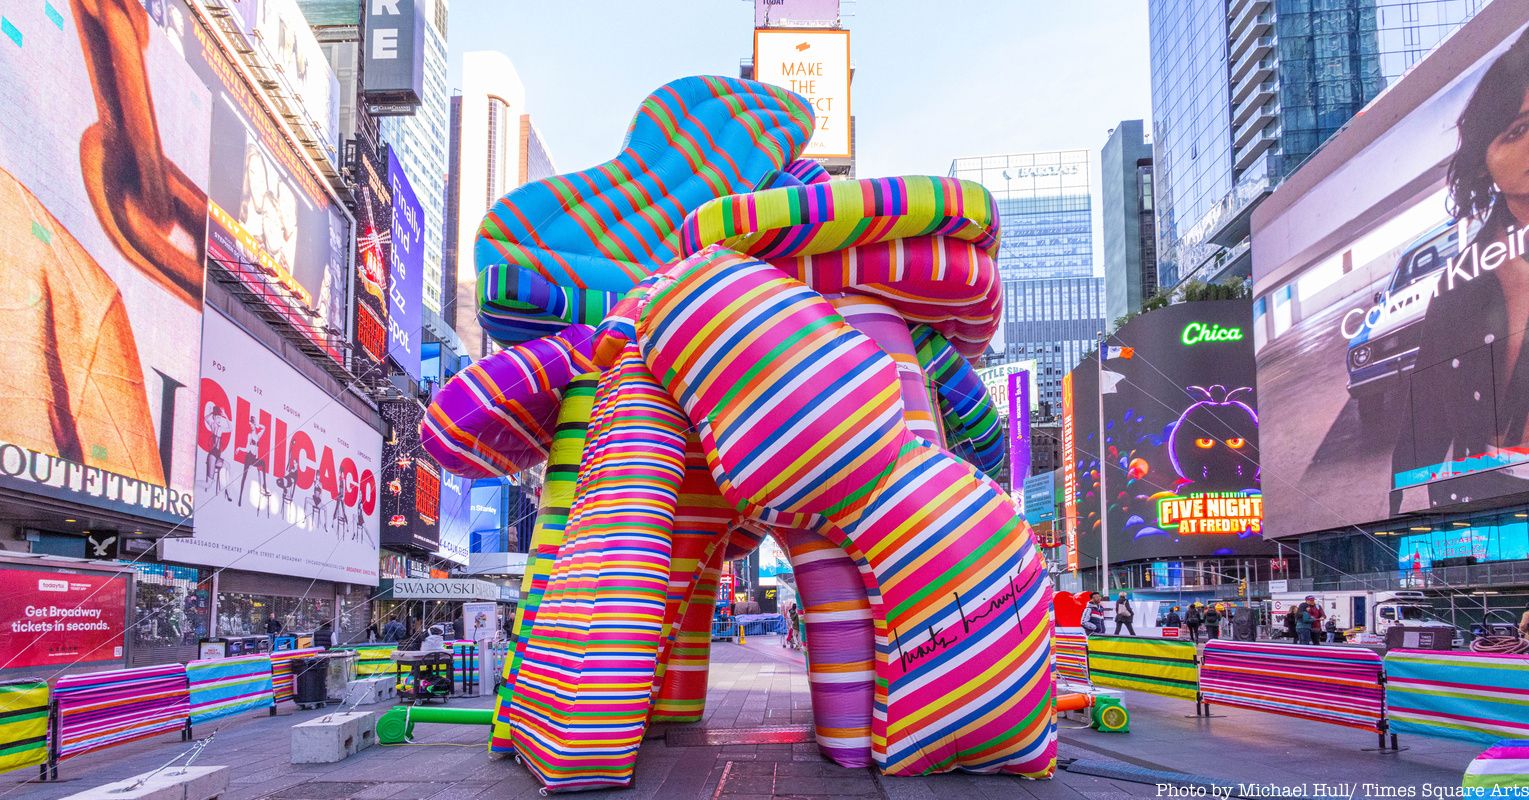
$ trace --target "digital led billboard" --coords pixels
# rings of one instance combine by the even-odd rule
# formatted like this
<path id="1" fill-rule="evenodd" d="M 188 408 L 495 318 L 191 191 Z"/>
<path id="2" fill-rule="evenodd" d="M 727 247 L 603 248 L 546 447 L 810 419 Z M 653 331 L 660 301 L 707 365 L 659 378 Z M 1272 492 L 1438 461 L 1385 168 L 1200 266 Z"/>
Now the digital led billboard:
<path id="1" fill-rule="evenodd" d="M 1254 218 L 1254 333 L 1262 414 L 1263 462 L 1271 477 L 1267 515 L 1271 536 L 1283 536 L 1529 496 L 1529 350 L 1523 346 L 1529 319 L 1529 270 L 1525 240 L 1529 215 L 1529 63 L 1528 10 L 1521 4 L 1494 4 L 1481 13 L 1366 110 L 1260 207 Z"/>
<path id="2" fill-rule="evenodd" d="M 1109 342 L 1127 350 L 1105 360 L 1103 487 L 1108 496 L 1111 561 L 1117 562 L 1144 558 L 1267 554 L 1275 549 L 1262 537 L 1262 491 L 1259 460 L 1260 430 L 1247 301 L 1186 302 L 1143 314 L 1119 329 Z M 1101 472 L 1097 360 L 1091 356 L 1069 374 L 1064 430 L 1073 428 L 1072 471 L 1076 477 L 1068 540 L 1076 539 L 1078 565 L 1087 567 L 1100 556 L 1100 518 Z"/>

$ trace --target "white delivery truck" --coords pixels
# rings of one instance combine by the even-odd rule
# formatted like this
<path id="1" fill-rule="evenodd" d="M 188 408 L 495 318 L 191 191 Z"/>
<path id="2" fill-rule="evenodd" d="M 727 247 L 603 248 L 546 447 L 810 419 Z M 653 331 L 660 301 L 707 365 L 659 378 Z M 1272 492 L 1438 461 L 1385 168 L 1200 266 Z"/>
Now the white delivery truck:
<path id="1" fill-rule="evenodd" d="M 1329 618 L 1334 619 L 1340 631 L 1361 629 L 1360 641 L 1384 642 L 1387 630 L 1400 623 L 1411 627 L 1434 627 L 1453 628 L 1449 624 L 1438 619 L 1424 594 L 1418 591 L 1395 590 L 1391 591 L 1326 591 L 1274 593 L 1271 597 L 1272 626 L 1274 630 L 1283 630 L 1284 616 L 1290 609 L 1298 607 L 1308 595 L 1313 596 Z"/>

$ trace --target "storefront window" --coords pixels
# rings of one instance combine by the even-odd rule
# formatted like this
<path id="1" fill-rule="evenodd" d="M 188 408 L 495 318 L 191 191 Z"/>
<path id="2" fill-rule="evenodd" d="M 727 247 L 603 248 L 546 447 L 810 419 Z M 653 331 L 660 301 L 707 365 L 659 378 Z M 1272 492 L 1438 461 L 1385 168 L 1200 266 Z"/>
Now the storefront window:
<path id="1" fill-rule="evenodd" d="M 168 648 L 196 645 L 199 639 L 207 635 L 209 623 L 209 590 L 200 582 L 201 574 L 196 568 L 150 563 L 131 563 L 136 573 L 136 607 L 128 633 L 131 650 L 149 657 L 151 653 L 161 652 Z"/>
<path id="2" fill-rule="evenodd" d="M 304 598 L 234 593 L 220 593 L 218 612 L 218 635 L 227 637 L 261 635 L 267 634 L 267 617 L 274 613 L 286 633 L 312 633 L 321 623 L 334 621 L 335 605 L 333 599 Z"/>

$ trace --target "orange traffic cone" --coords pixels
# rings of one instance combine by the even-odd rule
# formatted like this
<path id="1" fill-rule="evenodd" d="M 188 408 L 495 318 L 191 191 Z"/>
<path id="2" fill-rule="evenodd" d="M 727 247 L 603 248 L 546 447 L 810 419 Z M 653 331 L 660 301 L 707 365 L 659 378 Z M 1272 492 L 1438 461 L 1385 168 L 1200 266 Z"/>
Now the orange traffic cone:
<path id="1" fill-rule="evenodd" d="M 744 629 L 741 623 L 738 623 L 738 643 L 741 645 L 746 644 L 746 634 Z"/>

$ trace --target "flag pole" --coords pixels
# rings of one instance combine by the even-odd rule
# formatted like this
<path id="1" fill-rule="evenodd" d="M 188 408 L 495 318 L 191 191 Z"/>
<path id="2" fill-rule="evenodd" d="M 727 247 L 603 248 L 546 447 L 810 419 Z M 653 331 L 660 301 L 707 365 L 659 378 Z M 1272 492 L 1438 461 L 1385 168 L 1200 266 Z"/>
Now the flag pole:
<path id="1" fill-rule="evenodd" d="M 1106 335 L 1101 331 L 1098 336 L 1097 384 L 1096 391 L 1098 403 L 1098 419 L 1100 467 L 1100 509 L 1101 535 L 1099 584 L 1101 592 L 1108 601 L 1110 595 L 1109 578 L 1110 567 L 1109 548 L 1109 525 L 1108 510 L 1109 498 L 1107 487 L 1108 458 L 1104 420 L 1104 371 L 1103 367 L 1107 354 Z"/>

